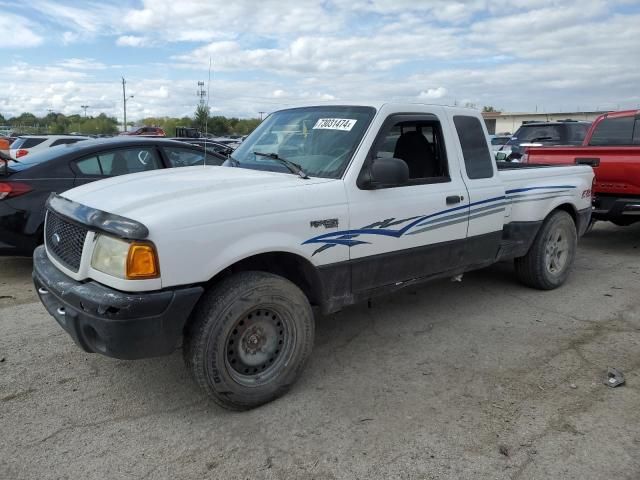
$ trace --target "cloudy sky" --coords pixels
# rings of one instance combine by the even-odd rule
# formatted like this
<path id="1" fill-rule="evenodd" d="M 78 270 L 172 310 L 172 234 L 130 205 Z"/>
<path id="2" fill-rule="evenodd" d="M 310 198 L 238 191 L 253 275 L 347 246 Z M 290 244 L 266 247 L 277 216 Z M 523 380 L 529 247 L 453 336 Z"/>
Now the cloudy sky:
<path id="1" fill-rule="evenodd" d="M 252 117 L 284 107 L 321 101 L 388 100 L 448 104 L 492 105 L 507 111 L 559 111 L 637 107 L 640 103 L 640 0 L 453 0 L 255 0 L 208 1 L 182 0 L 131 0 L 87 2 L 40 0 L 25 2 L 0 0 L 3 68 L 0 77 L 0 113 L 7 116 L 27 111 L 44 115 L 49 108 L 66 114 L 81 113 L 80 105 L 90 105 L 89 114 L 104 112 L 121 118 L 122 104 L 121 76 L 126 77 L 128 93 L 135 96 L 128 104 L 128 116 L 134 119 L 146 116 L 191 115 L 197 102 L 197 81 L 207 81 L 210 58 L 213 64 L 210 91 L 210 108 L 219 114 Z"/>

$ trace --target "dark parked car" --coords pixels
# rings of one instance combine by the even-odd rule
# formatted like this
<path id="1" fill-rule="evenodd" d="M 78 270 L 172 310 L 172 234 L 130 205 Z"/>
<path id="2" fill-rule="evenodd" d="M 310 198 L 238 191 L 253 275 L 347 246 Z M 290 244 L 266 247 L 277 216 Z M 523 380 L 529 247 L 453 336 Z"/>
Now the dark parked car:
<path id="1" fill-rule="evenodd" d="M 563 121 L 535 122 L 524 123 L 504 145 L 496 152 L 495 157 L 497 161 L 519 161 L 525 148 L 523 147 L 536 146 L 581 145 L 592 122 L 586 121 L 565 120 Z"/>
<path id="2" fill-rule="evenodd" d="M 0 255 L 31 255 L 36 246 L 42 243 L 45 203 L 51 192 L 59 193 L 79 185 L 114 176 L 165 168 L 191 166 L 200 164 L 221 165 L 227 157 L 210 151 L 206 155 L 202 147 L 166 139 L 143 137 L 116 137 L 108 139 L 87 140 L 75 144 L 53 147 L 18 160 L 0 161 Z"/>

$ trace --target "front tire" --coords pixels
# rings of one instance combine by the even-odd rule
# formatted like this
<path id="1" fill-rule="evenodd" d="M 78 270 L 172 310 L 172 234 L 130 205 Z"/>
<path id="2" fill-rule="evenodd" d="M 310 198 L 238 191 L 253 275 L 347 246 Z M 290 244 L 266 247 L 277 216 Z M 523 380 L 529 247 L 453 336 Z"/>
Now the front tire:
<path id="1" fill-rule="evenodd" d="M 526 255 L 515 259 L 516 274 L 521 282 L 531 287 L 543 290 L 550 290 L 558 287 L 563 284 L 568 276 L 575 257 L 577 242 L 576 226 L 571 216 L 565 211 L 557 210 L 548 216 L 537 234 L 531 247 Z"/>
<path id="2" fill-rule="evenodd" d="M 297 378 L 312 350 L 315 330 L 313 312 L 306 296 L 296 285 L 282 277 L 264 272 L 240 272 L 225 280 L 206 293 L 194 311 L 193 317 L 186 331 L 183 352 L 185 361 L 199 386 L 219 405 L 232 410 L 247 410 L 271 401 L 283 395 Z"/>

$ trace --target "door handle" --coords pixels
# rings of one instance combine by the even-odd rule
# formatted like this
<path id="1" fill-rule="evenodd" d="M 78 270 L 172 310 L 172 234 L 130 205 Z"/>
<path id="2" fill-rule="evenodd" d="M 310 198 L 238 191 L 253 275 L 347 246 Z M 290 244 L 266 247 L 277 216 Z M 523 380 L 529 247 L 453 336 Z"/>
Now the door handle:
<path id="1" fill-rule="evenodd" d="M 463 200 L 463 197 L 460 195 L 453 195 L 451 196 L 447 196 L 446 199 L 446 203 L 447 205 L 459 203 Z"/>
<path id="2" fill-rule="evenodd" d="M 588 165 L 594 167 L 598 167 L 600 163 L 600 158 L 575 158 L 575 164 L 578 165 Z"/>

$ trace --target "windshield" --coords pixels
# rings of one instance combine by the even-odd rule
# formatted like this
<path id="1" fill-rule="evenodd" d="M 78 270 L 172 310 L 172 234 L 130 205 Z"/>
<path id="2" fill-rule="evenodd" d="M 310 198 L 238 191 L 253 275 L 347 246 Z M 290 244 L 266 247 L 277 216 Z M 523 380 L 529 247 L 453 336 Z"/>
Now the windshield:
<path id="1" fill-rule="evenodd" d="M 266 118 L 259 126 L 232 154 L 232 164 L 244 168 L 292 173 L 278 158 L 291 162 L 299 166 L 309 176 L 329 178 L 340 178 L 376 112 L 372 107 L 328 106 L 301 108 L 279 111 Z"/>

